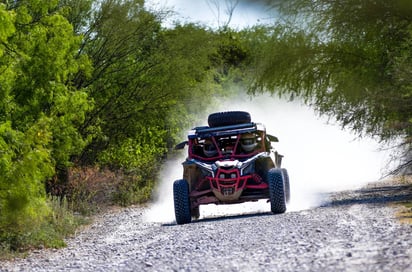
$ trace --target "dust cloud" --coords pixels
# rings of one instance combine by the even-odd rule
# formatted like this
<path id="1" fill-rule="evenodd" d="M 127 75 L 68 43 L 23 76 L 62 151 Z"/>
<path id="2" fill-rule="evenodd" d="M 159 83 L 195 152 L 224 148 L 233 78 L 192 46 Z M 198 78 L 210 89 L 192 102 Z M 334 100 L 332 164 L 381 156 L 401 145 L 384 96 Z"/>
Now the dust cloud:
<path id="1" fill-rule="evenodd" d="M 280 142 L 273 144 L 274 148 L 283 156 L 282 167 L 287 169 L 290 177 L 291 191 L 291 201 L 287 207 L 288 212 L 312 208 L 320 205 L 328 192 L 359 188 L 369 182 L 376 181 L 381 178 L 383 168 L 388 159 L 388 154 L 380 150 L 378 143 L 370 139 L 358 139 L 348 131 L 344 131 L 337 125 L 327 124 L 327 119 L 316 116 L 312 109 L 298 102 L 288 102 L 284 100 L 266 95 L 251 98 L 246 95 L 242 98 L 225 102 L 218 106 L 212 111 L 221 111 L 240 110 L 250 112 L 253 122 L 263 123 L 266 127 L 267 132 L 278 137 Z M 173 191 L 173 181 L 182 178 L 182 165 L 188 149 L 185 149 L 178 158 L 174 158 L 168 161 L 161 172 L 161 182 L 155 194 L 155 201 L 149 208 L 145 215 L 147 221 L 155 222 L 170 223 L 174 222 Z M 200 207 L 201 218 L 252 213 L 269 212 L 270 208 L 267 201 L 254 202 L 232 205 L 209 205 Z M 202 124 L 207 124 L 207 114 L 203 120 Z"/>

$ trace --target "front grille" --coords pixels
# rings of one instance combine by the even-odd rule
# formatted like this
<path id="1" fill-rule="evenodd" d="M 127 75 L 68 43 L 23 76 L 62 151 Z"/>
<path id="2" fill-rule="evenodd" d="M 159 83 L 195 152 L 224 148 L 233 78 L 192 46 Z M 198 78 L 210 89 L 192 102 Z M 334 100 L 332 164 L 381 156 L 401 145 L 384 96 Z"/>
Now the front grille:
<path id="1" fill-rule="evenodd" d="M 220 185 L 223 186 L 232 186 L 236 184 L 237 182 L 237 180 L 224 180 L 220 179 L 219 182 Z"/>
<path id="2" fill-rule="evenodd" d="M 235 192 L 235 188 L 233 187 L 224 187 L 221 189 L 221 193 L 225 196 L 227 196 L 231 195 Z"/>

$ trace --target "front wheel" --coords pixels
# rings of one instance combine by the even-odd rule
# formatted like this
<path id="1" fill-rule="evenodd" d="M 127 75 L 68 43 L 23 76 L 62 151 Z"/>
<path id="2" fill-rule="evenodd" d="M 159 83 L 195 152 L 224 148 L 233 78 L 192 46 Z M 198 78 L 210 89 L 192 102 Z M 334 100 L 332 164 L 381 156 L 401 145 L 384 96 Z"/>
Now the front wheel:
<path id="1" fill-rule="evenodd" d="M 285 189 L 286 204 L 290 202 L 290 184 L 289 177 L 287 169 L 283 168 L 281 168 L 281 170 L 283 174 Z"/>
<path id="2" fill-rule="evenodd" d="M 267 178 L 268 178 L 269 192 L 271 208 L 271 211 L 276 214 L 283 213 L 286 211 L 286 199 L 284 182 L 282 170 L 277 168 L 273 168 L 269 170 Z"/>
<path id="3" fill-rule="evenodd" d="M 189 194 L 189 186 L 187 181 L 183 179 L 179 180 L 176 180 L 173 185 L 174 205 L 175 212 L 175 216 L 177 224 L 183 224 L 190 223 L 191 221 L 191 212 Z"/>

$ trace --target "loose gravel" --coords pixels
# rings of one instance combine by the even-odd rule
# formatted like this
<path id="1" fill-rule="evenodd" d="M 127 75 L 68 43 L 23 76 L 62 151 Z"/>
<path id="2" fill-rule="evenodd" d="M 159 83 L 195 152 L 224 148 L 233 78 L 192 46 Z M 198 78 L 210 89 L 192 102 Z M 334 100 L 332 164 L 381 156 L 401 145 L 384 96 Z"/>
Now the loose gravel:
<path id="1" fill-rule="evenodd" d="M 343 192 L 327 196 L 322 206 L 306 210 L 290 212 L 278 215 L 264 213 L 204 219 L 184 225 L 153 223 L 144 221 L 145 207 L 133 207 L 107 213 L 99 218 L 89 227 L 68 241 L 67 248 L 56 250 L 42 250 L 33 252 L 25 259 L 4 262 L 0 263 L 0 271 L 335 271 L 412 271 L 412 226 L 400 223 L 395 217 L 398 207 L 389 203 L 412 198 L 410 187 L 401 185 L 393 186 L 378 185 L 360 190 Z"/>

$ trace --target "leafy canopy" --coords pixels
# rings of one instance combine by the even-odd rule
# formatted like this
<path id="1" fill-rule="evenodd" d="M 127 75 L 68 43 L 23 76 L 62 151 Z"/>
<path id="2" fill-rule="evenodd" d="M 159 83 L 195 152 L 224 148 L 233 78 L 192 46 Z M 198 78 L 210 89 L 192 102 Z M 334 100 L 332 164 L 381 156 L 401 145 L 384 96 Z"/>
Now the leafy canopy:
<path id="1" fill-rule="evenodd" d="M 387 1 L 383 0 L 367 0 L 363 1 L 349 0 L 338 1 L 330 0 L 313 1 L 305 0 L 277 1 L 268 1 L 277 9 L 282 17 L 276 25 L 269 27 L 257 27 L 253 35 L 259 34 L 258 40 L 248 41 L 263 50 L 254 50 L 254 84 L 251 91 L 275 91 L 292 97 L 297 96 L 303 97 L 307 103 L 312 105 L 321 113 L 335 117 L 343 126 L 352 129 L 360 135 L 367 135 L 377 137 L 383 141 L 393 141 L 400 137 L 404 139 L 404 144 L 408 146 L 412 141 L 412 27 L 412 2 L 404 0 Z"/>
<path id="2" fill-rule="evenodd" d="M 43 223 L 49 213 L 44 183 L 54 174 L 57 165 L 69 165 L 71 156 L 79 151 L 85 145 L 85 140 L 76 129 L 77 125 L 83 122 L 85 114 L 92 106 L 84 90 L 78 90 L 67 84 L 75 73 L 89 65 L 86 59 L 76 59 L 81 38 L 73 33 L 72 25 L 58 12 L 57 1 L 27 1 L 12 1 L 0 4 L 0 147 L 0 166 L 2 173 L 0 180 L 0 237 L 17 235 L 25 231 L 29 232 Z"/>

